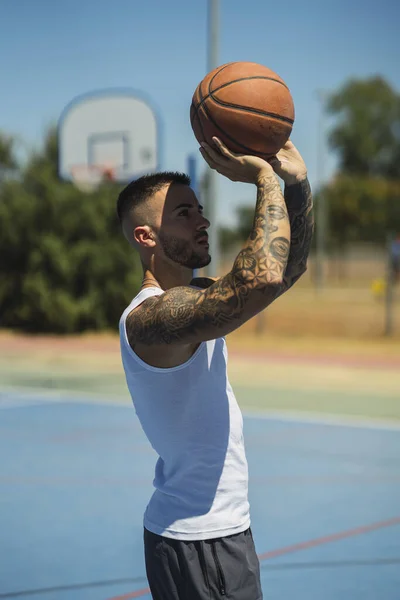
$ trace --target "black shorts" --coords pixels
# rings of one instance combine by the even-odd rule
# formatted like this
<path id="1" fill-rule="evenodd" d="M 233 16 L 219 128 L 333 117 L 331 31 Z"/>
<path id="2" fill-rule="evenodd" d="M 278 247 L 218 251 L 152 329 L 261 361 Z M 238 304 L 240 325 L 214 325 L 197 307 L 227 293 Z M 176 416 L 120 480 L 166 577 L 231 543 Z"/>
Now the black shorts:
<path id="1" fill-rule="evenodd" d="M 250 529 L 238 534 L 204 541 L 185 541 L 167 538 L 152 533 L 144 529 L 144 539 L 146 570 L 153 600 L 212 600 L 216 599 L 237 600 L 262 600 L 259 563 Z"/>

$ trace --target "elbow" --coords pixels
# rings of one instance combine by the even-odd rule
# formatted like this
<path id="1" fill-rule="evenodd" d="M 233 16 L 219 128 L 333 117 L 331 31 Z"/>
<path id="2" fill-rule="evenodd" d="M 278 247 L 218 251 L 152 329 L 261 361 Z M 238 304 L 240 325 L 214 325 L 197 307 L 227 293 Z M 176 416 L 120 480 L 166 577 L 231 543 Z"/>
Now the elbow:
<path id="1" fill-rule="evenodd" d="M 308 268 L 306 263 L 302 265 L 301 266 L 299 270 L 297 279 L 298 279 L 304 275 L 306 273 L 307 269 Z"/>
<path id="2" fill-rule="evenodd" d="M 306 273 L 308 269 L 308 264 L 306 260 L 301 266 L 300 275 L 300 277 L 304 275 Z"/>
<path id="3" fill-rule="evenodd" d="M 288 273 L 285 277 L 285 281 L 287 289 L 290 289 L 304 274 L 307 270 L 307 266 L 305 263 L 303 266 L 294 273 L 288 276 Z"/>

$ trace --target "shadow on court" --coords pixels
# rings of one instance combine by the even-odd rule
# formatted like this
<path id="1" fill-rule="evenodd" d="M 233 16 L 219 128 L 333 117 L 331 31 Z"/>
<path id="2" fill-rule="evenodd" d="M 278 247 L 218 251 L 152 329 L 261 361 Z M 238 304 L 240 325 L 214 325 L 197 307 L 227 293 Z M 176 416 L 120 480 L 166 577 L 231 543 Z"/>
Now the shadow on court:
<path id="1" fill-rule="evenodd" d="M 64 398 L 3 391 L 0 398 L 0 598 L 80 600 L 127 600 L 133 598 L 149 598 L 142 549 L 142 514 L 152 491 L 152 476 L 156 457 L 143 434 L 132 407 L 88 403 L 86 397 Z M 339 600 L 398 600 L 400 584 L 400 427 L 304 421 L 254 415 L 245 416 L 245 435 L 250 474 L 250 495 L 253 534 L 260 559 L 264 597 Z"/>

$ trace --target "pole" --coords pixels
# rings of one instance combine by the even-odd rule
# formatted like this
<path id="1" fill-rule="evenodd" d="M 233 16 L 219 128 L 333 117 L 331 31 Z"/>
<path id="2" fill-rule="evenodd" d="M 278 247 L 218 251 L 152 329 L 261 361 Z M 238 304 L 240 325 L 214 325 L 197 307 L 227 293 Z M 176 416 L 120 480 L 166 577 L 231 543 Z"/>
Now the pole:
<path id="1" fill-rule="evenodd" d="M 389 234 L 387 238 L 387 276 L 386 280 L 385 303 L 384 330 L 384 335 L 389 338 L 393 333 L 394 317 L 393 319 L 394 305 L 394 281 L 395 275 L 393 265 L 392 247 L 395 235 Z"/>
<path id="2" fill-rule="evenodd" d="M 200 188 L 197 175 L 197 160 L 195 154 L 190 154 L 187 158 L 187 172 L 190 178 L 191 182 L 191 187 L 199 200 L 200 194 Z M 193 279 L 198 276 L 198 269 L 194 269 L 192 275 Z"/>
<path id="3" fill-rule="evenodd" d="M 187 171 L 191 181 L 191 187 L 197 196 L 199 193 L 199 185 L 197 175 L 197 160 L 195 155 L 194 154 L 190 154 L 187 158 Z"/>
<path id="4" fill-rule="evenodd" d="M 316 262 L 315 283 L 317 292 L 321 292 L 325 284 L 326 247 L 327 227 L 327 208 L 325 195 L 322 190 L 324 173 L 324 108 L 325 92 L 319 90 L 317 93 L 320 105 L 318 124 L 317 153 L 317 179 L 319 188 L 318 201 L 315 208 L 316 232 Z"/>
<path id="5" fill-rule="evenodd" d="M 214 170 L 207 168 L 207 184 L 204 189 L 205 195 L 205 203 L 206 214 L 211 223 L 209 233 L 210 254 L 213 259 L 206 269 L 207 275 L 211 277 L 218 277 L 220 259 L 219 254 L 219 246 L 217 218 L 218 181 L 217 174 Z M 218 66 L 219 57 L 219 0 L 208 0 L 208 37 L 207 60 L 207 72 L 209 72 Z"/>

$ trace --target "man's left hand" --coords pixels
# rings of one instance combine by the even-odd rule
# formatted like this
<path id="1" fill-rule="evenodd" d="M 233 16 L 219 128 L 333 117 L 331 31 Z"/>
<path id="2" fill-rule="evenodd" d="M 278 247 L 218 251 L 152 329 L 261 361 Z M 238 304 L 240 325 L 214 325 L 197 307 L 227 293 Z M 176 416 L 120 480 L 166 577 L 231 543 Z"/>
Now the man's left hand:
<path id="1" fill-rule="evenodd" d="M 277 175 L 282 179 L 287 186 L 294 185 L 303 181 L 307 178 L 307 169 L 304 160 L 292 142 L 289 140 L 277 154 L 268 161 Z"/>

